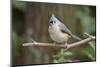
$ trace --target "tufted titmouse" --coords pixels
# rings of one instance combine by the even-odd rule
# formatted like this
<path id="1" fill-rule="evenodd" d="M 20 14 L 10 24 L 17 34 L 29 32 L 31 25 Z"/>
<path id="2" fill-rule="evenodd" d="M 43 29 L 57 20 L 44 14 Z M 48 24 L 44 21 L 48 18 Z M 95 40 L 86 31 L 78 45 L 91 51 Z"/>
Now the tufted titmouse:
<path id="1" fill-rule="evenodd" d="M 72 33 L 61 21 L 56 18 L 54 14 L 53 13 L 49 21 L 49 29 L 48 29 L 50 36 L 52 40 L 58 43 L 67 43 L 67 40 L 72 37 L 78 40 L 80 40 L 82 39 L 78 37 L 72 34 Z"/>

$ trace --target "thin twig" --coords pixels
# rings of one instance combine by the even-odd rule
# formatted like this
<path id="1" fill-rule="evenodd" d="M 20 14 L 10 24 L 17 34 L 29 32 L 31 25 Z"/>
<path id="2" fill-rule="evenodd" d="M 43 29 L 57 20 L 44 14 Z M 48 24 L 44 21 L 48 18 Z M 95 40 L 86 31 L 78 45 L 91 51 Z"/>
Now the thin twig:
<path id="1" fill-rule="evenodd" d="M 90 36 L 89 34 L 89 37 L 80 41 L 70 44 L 64 45 L 66 44 L 59 44 L 47 43 L 43 43 L 34 41 L 31 43 L 24 43 L 23 46 L 27 46 L 40 47 L 44 47 L 49 48 L 47 47 L 56 48 L 65 48 L 65 50 L 67 50 L 74 47 L 79 46 L 85 43 L 87 43 L 91 41 L 95 41 L 96 40 L 95 36 Z"/>
<path id="2" fill-rule="evenodd" d="M 85 39 L 71 44 L 67 46 L 68 47 L 64 50 L 67 50 L 74 47 L 79 46 L 83 44 L 87 43 L 91 41 L 95 41 L 96 40 L 95 36 L 90 36 L 92 37 L 89 37 Z"/>

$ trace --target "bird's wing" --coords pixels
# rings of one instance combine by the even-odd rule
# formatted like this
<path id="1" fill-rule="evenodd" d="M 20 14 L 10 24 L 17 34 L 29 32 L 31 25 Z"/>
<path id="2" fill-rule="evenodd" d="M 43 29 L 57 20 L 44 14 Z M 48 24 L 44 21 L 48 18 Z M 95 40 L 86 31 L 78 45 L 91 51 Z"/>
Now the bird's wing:
<path id="1" fill-rule="evenodd" d="M 72 34 L 72 32 L 63 24 L 61 24 L 59 25 L 61 32 L 69 34 L 70 36 L 78 40 L 81 40 L 81 38 L 77 36 Z"/>
<path id="2" fill-rule="evenodd" d="M 66 33 L 72 36 L 72 32 L 63 24 L 59 24 L 59 25 L 61 32 Z"/>

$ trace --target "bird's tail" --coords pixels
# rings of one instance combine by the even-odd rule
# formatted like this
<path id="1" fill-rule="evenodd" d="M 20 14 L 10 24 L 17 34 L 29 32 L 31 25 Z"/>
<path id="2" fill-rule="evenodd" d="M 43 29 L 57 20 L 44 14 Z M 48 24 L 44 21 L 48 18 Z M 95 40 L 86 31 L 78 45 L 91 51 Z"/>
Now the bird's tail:
<path id="1" fill-rule="evenodd" d="M 79 40 L 83 40 L 81 38 L 75 35 L 72 35 L 73 38 Z"/>

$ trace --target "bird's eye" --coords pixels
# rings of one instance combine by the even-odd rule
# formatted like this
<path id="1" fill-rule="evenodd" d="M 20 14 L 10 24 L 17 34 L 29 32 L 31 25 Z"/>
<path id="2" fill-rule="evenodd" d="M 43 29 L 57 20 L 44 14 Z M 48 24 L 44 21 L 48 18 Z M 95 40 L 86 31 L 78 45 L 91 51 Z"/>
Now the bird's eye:
<path id="1" fill-rule="evenodd" d="M 53 21 L 50 21 L 50 23 L 53 23 Z"/>

